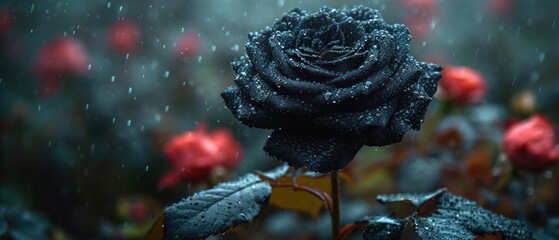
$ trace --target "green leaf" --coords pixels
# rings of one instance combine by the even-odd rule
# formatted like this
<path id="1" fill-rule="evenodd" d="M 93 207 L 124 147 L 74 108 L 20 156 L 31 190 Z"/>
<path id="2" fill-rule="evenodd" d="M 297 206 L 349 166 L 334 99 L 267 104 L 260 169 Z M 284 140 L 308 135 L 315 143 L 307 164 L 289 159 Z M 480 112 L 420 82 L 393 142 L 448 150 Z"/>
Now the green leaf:
<path id="1" fill-rule="evenodd" d="M 232 182 L 228 182 L 220 184 L 209 190 L 202 191 L 180 201 L 165 209 L 163 216 L 164 234 L 164 239 L 194 239 L 205 238 L 209 236 L 224 232 L 240 224 L 247 223 L 260 214 L 263 209 L 267 204 L 272 191 L 268 182 L 264 182 L 260 178 L 253 174 L 247 174 L 242 179 Z"/>

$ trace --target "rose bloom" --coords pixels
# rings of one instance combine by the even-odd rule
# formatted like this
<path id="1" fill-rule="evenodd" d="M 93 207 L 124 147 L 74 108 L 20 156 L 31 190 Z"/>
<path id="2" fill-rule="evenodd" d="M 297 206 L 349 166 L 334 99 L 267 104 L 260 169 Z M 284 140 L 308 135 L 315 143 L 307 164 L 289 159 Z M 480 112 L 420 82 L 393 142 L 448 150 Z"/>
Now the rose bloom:
<path id="1" fill-rule="evenodd" d="M 535 115 L 527 120 L 513 124 L 505 133 L 503 140 L 503 144 L 504 150 L 509 160 L 516 166 L 523 169 L 536 172 L 543 171 L 559 161 L 559 146 L 556 141 L 556 135 L 554 127 L 548 121 L 545 117 L 539 115 Z"/>
<path id="2" fill-rule="evenodd" d="M 34 70 L 40 79 L 39 86 L 41 96 L 50 96 L 56 92 L 57 92 L 63 80 L 67 78 L 85 76 L 88 71 L 89 58 L 84 47 L 81 42 L 71 37 L 59 37 L 47 42 L 40 50 L 36 62 Z"/>
<path id="3" fill-rule="evenodd" d="M 188 131 L 172 138 L 165 148 L 165 153 L 173 166 L 173 169 L 162 177 L 159 183 L 159 189 L 164 189 L 174 185 L 180 181 L 191 182 L 199 181 L 208 179 L 215 170 L 222 167 L 231 170 L 236 168 L 241 162 L 243 153 L 241 144 L 234 138 L 230 130 L 223 128 L 208 132 L 203 124 L 197 127 L 194 131 Z"/>
<path id="4" fill-rule="evenodd" d="M 514 9 L 515 5 L 514 1 L 512 0 L 488 0 L 487 3 L 487 7 L 490 13 L 497 14 L 505 14 L 509 13 Z"/>
<path id="5" fill-rule="evenodd" d="M 122 54 L 126 53 L 130 53 L 134 51 L 140 45 L 141 35 L 142 35 L 140 26 L 139 26 L 134 22 L 127 20 L 118 20 L 113 23 L 107 30 L 107 43 L 110 48 Z"/>
<path id="6" fill-rule="evenodd" d="M 246 48 L 247 54 L 231 64 L 236 73 L 235 86 L 229 87 L 222 95 L 227 106 L 239 121 L 248 126 L 273 130 L 264 147 L 265 152 L 272 158 L 284 161 L 297 168 L 305 167 L 312 171 L 325 173 L 341 169 L 350 162 L 363 145 L 382 146 L 399 142 L 407 131 L 419 128 L 427 106 L 431 100 L 440 77 L 441 66 L 418 61 L 409 54 L 411 36 L 408 28 L 400 24 L 386 24 L 377 10 L 359 6 L 351 9 L 336 9 L 324 8 L 312 13 L 296 9 L 286 14 L 271 26 L 257 32 L 250 33 Z"/>
<path id="7" fill-rule="evenodd" d="M 452 66 L 445 68 L 442 79 L 439 82 L 442 98 L 457 104 L 464 105 L 480 102 L 485 95 L 487 88 L 486 83 L 482 75 L 478 72 L 468 67 L 461 67 Z"/>
<path id="8" fill-rule="evenodd" d="M 196 33 L 195 33 L 189 32 L 191 33 L 185 33 L 179 36 L 176 42 L 175 51 L 175 55 L 179 58 L 190 58 L 196 56 L 196 55 L 199 51 L 201 47 L 201 44 L 200 39 Z"/>

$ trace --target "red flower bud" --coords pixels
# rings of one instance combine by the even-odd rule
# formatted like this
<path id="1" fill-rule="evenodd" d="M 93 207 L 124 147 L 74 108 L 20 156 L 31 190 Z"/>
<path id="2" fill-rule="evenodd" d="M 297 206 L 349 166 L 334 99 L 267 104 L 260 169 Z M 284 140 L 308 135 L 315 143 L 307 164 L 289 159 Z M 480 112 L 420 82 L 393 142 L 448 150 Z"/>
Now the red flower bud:
<path id="1" fill-rule="evenodd" d="M 529 119 L 515 124 L 508 129 L 505 133 L 503 141 L 504 150 L 509 160 L 516 166 L 523 169 L 536 172 L 542 171 L 559 161 L 559 146 L 556 142 L 555 130 L 545 117 L 538 115 L 534 115 Z"/>
<path id="2" fill-rule="evenodd" d="M 479 72 L 467 67 L 457 67 L 451 66 L 449 67 L 445 67 L 442 78 L 439 82 L 442 97 L 457 104 L 469 104 L 479 102 L 484 96 L 487 89 L 486 83 L 483 77 Z"/>
<path id="3" fill-rule="evenodd" d="M 79 41 L 71 37 L 59 37 L 48 42 L 40 49 L 35 66 L 35 73 L 40 77 L 40 93 L 44 96 L 49 96 L 55 93 L 64 79 L 70 77 L 77 77 L 86 75 L 88 69 L 89 59 L 85 49 Z"/>
<path id="4" fill-rule="evenodd" d="M 122 54 L 126 53 L 130 53 L 134 51 L 140 44 L 141 34 L 141 28 L 135 23 L 131 21 L 124 20 L 120 20 L 115 22 L 108 28 L 107 33 L 107 43 L 109 47 L 118 52 Z"/>
<path id="5" fill-rule="evenodd" d="M 214 170 L 223 167 L 230 170 L 235 168 L 241 163 L 242 157 L 242 148 L 240 143 L 234 139 L 231 132 L 227 129 L 218 129 L 212 132 L 207 132 L 205 125 L 200 125 L 193 131 L 188 131 L 178 136 L 173 137 L 169 143 L 165 146 L 165 153 L 173 166 L 173 170 L 162 177 L 159 184 L 160 189 L 167 188 L 181 181 L 193 182 L 208 179 Z"/>
<path id="6" fill-rule="evenodd" d="M 175 49 L 175 55 L 179 58 L 189 58 L 193 57 L 197 54 L 200 49 L 201 45 L 200 39 L 197 34 L 193 33 L 184 33 L 177 38 Z"/>

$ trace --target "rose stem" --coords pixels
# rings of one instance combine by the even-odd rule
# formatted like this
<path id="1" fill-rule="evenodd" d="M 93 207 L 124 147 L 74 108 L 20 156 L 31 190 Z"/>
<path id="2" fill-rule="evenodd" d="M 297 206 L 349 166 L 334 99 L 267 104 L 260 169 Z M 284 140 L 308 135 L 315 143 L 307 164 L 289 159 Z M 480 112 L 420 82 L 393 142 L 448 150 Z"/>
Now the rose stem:
<path id="1" fill-rule="evenodd" d="M 440 101 L 439 104 L 435 110 L 435 112 L 425 123 L 419 139 L 419 149 L 421 154 L 424 155 L 427 153 L 429 143 L 431 143 L 431 138 L 435 131 L 438 125 L 444 116 L 450 108 L 450 104 L 446 101 Z"/>
<path id="2" fill-rule="evenodd" d="M 338 171 L 333 171 L 331 174 L 331 186 L 332 190 L 333 206 L 331 215 L 332 223 L 332 239 L 336 239 L 339 234 L 340 228 L 340 201 L 339 184 L 339 180 Z"/>

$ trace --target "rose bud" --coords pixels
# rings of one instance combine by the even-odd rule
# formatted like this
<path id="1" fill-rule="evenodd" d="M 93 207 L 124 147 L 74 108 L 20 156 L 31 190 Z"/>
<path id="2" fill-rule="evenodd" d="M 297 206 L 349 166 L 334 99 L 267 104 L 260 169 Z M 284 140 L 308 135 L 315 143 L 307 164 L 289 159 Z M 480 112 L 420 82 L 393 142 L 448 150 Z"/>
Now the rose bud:
<path id="1" fill-rule="evenodd" d="M 548 121 L 545 117 L 539 115 L 535 115 L 527 120 L 516 123 L 505 132 L 503 140 L 503 146 L 508 160 L 518 167 L 529 171 L 540 172 L 548 168 L 559 161 L 559 144 L 557 146 L 555 129 Z"/>
<path id="2" fill-rule="evenodd" d="M 87 71 L 88 71 L 89 59 L 85 49 L 79 41 L 71 37 L 60 37 L 47 42 L 40 50 L 36 62 L 34 70 L 40 79 L 40 92 L 42 96 L 49 96 L 55 93 L 64 79 L 72 77 L 80 77 L 86 75 Z"/>
<path id="3" fill-rule="evenodd" d="M 110 48 L 120 53 L 120 54 L 131 53 L 139 47 L 142 33 L 141 28 L 134 22 L 126 20 L 118 20 L 113 23 L 107 30 L 107 43 Z"/>
<path id="4" fill-rule="evenodd" d="M 446 67 L 442 78 L 439 83 L 439 85 L 441 92 L 441 97 L 456 104 L 463 105 L 472 104 L 481 101 L 484 96 L 487 89 L 486 83 L 483 77 L 479 72 L 467 67 L 457 67 L 454 66 L 450 67 Z"/>
<path id="5" fill-rule="evenodd" d="M 175 55 L 179 58 L 191 58 L 195 56 L 199 52 L 201 45 L 200 39 L 196 33 L 184 33 L 178 37 L 175 47 Z"/>
<path id="6" fill-rule="evenodd" d="M 361 6 L 351 9 L 337 9 L 323 8 L 313 14 L 295 8 L 271 26 L 250 34 L 246 47 L 247 54 L 231 64 L 236 73 L 235 84 L 221 93 L 226 105 L 240 122 L 249 126 L 273 130 L 263 150 L 272 158 L 284 161 L 297 168 L 305 167 L 316 172 L 331 172 L 342 168 L 350 162 L 363 145 L 382 146 L 401 141 L 406 132 L 419 128 L 427 106 L 435 92 L 441 69 L 438 65 L 421 62 L 409 55 L 410 30 L 402 24 L 386 24 L 377 10 Z"/>
<path id="7" fill-rule="evenodd" d="M 526 90 L 526 91 L 519 92 L 521 93 L 515 95 L 511 100 L 510 105 L 512 110 L 517 113 L 524 116 L 532 114 L 535 110 L 536 104 L 536 100 L 534 94 L 530 91 Z"/>
<path id="8" fill-rule="evenodd" d="M 173 166 L 173 170 L 165 174 L 161 179 L 159 185 L 159 189 L 164 189 L 176 184 L 180 181 L 191 182 L 201 181 L 209 179 L 214 170 L 225 168 L 231 170 L 235 169 L 241 162 L 243 153 L 241 144 L 233 138 L 232 133 L 227 129 L 218 129 L 212 132 L 207 132 L 205 125 L 200 125 L 193 131 L 188 131 L 172 138 L 165 148 L 165 153 Z"/>

